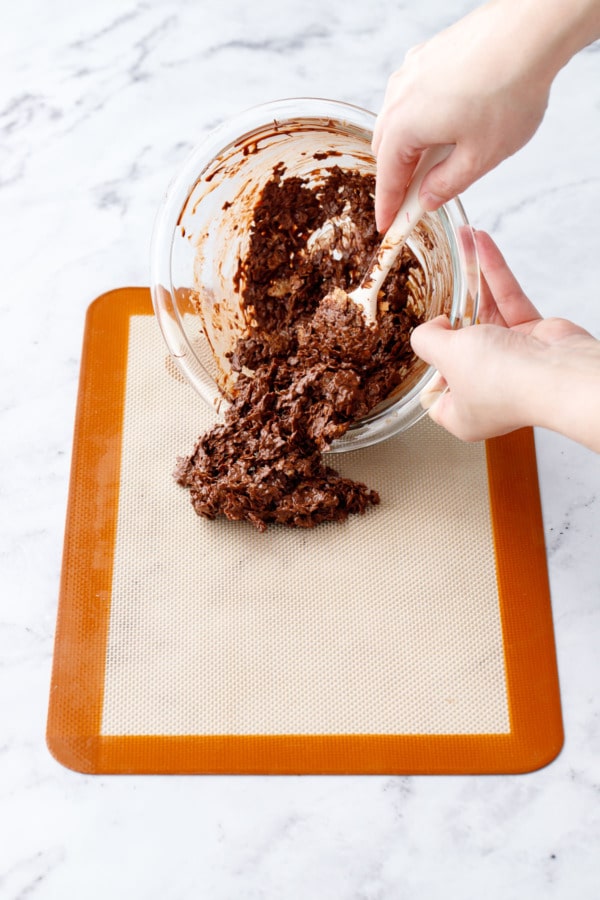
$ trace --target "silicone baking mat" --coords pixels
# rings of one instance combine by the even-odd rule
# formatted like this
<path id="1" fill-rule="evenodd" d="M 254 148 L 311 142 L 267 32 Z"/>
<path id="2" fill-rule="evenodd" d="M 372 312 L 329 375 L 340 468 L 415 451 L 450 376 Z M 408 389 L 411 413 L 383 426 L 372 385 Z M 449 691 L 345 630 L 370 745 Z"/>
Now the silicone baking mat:
<path id="1" fill-rule="evenodd" d="M 187 493 L 171 478 L 177 456 L 190 452 L 198 435 L 211 426 L 215 416 L 181 378 L 166 354 L 146 288 L 116 290 L 95 300 L 87 316 L 75 432 L 47 733 L 49 749 L 64 766 L 91 773 L 499 773 L 533 770 L 553 760 L 562 745 L 561 712 L 533 438 L 531 429 L 483 444 L 463 445 L 426 419 L 404 434 L 371 448 L 335 455 L 333 466 L 379 490 L 382 504 L 346 522 L 306 530 L 271 527 L 262 535 L 247 523 L 208 521 L 195 515 Z"/>

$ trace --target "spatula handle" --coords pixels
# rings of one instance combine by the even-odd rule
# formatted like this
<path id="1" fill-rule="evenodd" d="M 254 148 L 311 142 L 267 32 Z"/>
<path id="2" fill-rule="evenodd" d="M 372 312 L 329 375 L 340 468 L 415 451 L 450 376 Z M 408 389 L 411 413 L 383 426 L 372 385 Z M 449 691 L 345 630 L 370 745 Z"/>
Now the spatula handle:
<path id="1" fill-rule="evenodd" d="M 423 215 L 423 210 L 419 200 L 419 193 L 423 180 L 430 170 L 446 158 L 452 150 L 452 146 L 446 145 L 436 145 L 425 150 L 422 155 L 416 167 L 404 200 L 392 223 L 388 229 L 380 245 L 369 280 L 369 288 L 375 287 L 378 291 L 398 256 L 399 251 L 414 228 Z"/>

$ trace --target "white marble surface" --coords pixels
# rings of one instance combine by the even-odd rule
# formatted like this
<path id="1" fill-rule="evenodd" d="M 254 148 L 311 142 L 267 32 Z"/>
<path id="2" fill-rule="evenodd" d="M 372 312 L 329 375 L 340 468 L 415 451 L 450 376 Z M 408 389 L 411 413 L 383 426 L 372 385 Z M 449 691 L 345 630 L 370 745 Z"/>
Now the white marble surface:
<path id="1" fill-rule="evenodd" d="M 154 214 L 166 184 L 190 148 L 211 125 L 246 106 L 283 96 L 321 95 L 379 108 L 387 76 L 408 48 L 470 9 L 467 0 L 349 4 L 348 0 L 222 0 L 105 0 L 101 3 L 21 0 L 4 4 L 0 34 L 0 223 L 4 287 L 0 301 L 0 455 L 1 628 L 0 633 L 0 898 L 58 898 L 322 898 L 362 900 L 453 898 L 597 898 L 600 894 L 600 478 L 598 458 L 559 436 L 538 433 L 539 464 L 566 732 L 565 749 L 555 762 L 538 773 L 515 777 L 371 778 L 87 777 L 63 769 L 48 755 L 44 736 L 84 310 L 94 297 L 110 287 L 148 283 L 148 246 Z M 600 47 L 583 51 L 558 77 L 544 125 L 528 147 L 469 191 L 464 200 L 472 222 L 492 231 L 527 290 L 547 313 L 568 315 L 600 335 L 599 250 Z"/>

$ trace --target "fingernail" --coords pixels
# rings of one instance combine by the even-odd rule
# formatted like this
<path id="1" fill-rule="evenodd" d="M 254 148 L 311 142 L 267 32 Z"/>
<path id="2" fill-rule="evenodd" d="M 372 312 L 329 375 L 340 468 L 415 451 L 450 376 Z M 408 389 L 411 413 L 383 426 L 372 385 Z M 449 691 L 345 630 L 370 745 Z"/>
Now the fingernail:
<path id="1" fill-rule="evenodd" d="M 433 211 L 439 208 L 445 202 L 443 198 L 431 192 L 425 192 L 420 198 L 422 207 L 428 211 Z"/>
<path id="2" fill-rule="evenodd" d="M 420 397 L 420 401 L 421 407 L 425 410 L 429 410 L 441 397 L 445 391 L 441 390 L 439 391 L 426 391 L 422 393 Z"/>

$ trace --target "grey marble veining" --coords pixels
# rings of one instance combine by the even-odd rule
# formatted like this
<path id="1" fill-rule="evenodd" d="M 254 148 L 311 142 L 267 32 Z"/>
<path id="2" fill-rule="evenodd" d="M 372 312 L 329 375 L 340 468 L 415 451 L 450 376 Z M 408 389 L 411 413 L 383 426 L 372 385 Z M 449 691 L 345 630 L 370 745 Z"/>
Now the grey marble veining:
<path id="1" fill-rule="evenodd" d="M 388 76 L 411 46 L 457 18 L 474 5 L 461 0 L 351 4 L 344 0 L 194 2 L 190 0 L 83 3 L 27 1 L 7 5 L 0 34 L 0 226 L 4 280 L 0 304 L 0 567 L 0 898 L 154 898 L 382 900 L 448 898 L 596 900 L 600 893 L 600 471 L 597 456 L 554 434 L 536 435 L 566 734 L 565 748 L 553 765 L 530 775 L 513 777 L 393 778 L 92 778 L 64 770 L 48 755 L 44 735 L 83 322 L 88 303 L 102 291 L 127 284 L 148 284 L 148 245 L 156 209 L 169 180 L 197 140 L 225 117 L 256 103 L 285 96 L 326 96 L 378 109 Z M 557 78 L 544 124 L 529 146 L 469 190 L 463 200 L 473 223 L 492 232 L 527 291 L 546 313 L 568 316 L 600 335 L 598 203 L 600 199 L 600 58 L 597 45 L 580 53 Z"/>

